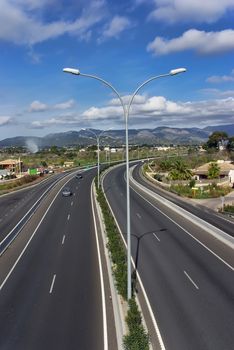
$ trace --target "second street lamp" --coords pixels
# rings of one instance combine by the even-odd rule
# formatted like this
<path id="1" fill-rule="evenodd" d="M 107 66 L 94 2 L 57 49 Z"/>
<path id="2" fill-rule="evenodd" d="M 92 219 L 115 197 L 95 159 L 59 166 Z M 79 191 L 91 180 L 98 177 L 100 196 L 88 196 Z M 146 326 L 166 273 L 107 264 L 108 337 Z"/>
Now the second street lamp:
<path id="1" fill-rule="evenodd" d="M 107 130 L 103 130 L 102 132 L 98 134 L 93 131 L 94 130 L 82 128 L 81 130 L 87 131 L 88 132 L 94 135 L 96 139 L 97 145 L 97 149 L 98 165 L 97 173 L 98 179 L 98 190 L 100 186 L 100 138 Z M 107 129 L 109 130 L 111 129 Z"/>
<path id="2" fill-rule="evenodd" d="M 176 75 L 187 71 L 183 68 L 173 69 L 168 73 L 151 77 L 140 85 L 138 87 L 134 92 L 130 98 L 129 103 L 125 105 L 122 98 L 116 89 L 108 82 L 97 76 L 81 73 L 79 69 L 69 68 L 64 68 L 63 70 L 64 72 L 80 76 L 91 78 L 99 81 L 110 88 L 117 96 L 123 109 L 125 124 L 126 160 L 126 189 L 127 223 L 127 296 L 128 300 L 131 299 L 132 295 L 131 267 L 131 239 L 130 216 L 130 195 L 129 172 L 129 155 L 128 132 L 128 120 L 129 116 L 130 108 L 133 102 L 134 98 L 140 89 L 150 82 L 159 78 Z"/>

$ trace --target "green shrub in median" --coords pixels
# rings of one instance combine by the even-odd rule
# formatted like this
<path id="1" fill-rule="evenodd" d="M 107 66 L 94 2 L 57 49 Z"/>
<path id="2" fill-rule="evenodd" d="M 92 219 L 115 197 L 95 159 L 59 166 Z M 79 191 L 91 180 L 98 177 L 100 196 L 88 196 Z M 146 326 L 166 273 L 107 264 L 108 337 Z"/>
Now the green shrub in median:
<path id="1" fill-rule="evenodd" d="M 148 350 L 149 348 L 149 336 L 147 332 L 145 330 L 142 324 L 142 319 L 140 311 L 139 312 L 138 307 L 134 298 L 131 298 L 128 303 L 129 307 L 128 312 L 126 319 L 127 325 L 128 325 L 129 333 L 125 336 L 124 337 L 123 343 L 124 347 L 125 350 Z"/>
<path id="2" fill-rule="evenodd" d="M 95 180 L 97 195 L 97 199 L 99 203 L 102 210 L 108 240 L 107 247 L 110 253 L 113 266 L 112 267 L 113 273 L 115 280 L 116 287 L 119 294 L 127 301 L 127 265 L 126 252 L 123 243 L 111 212 L 106 201 L 105 197 L 101 188 L 98 189 L 97 182 L 97 177 Z M 142 324 L 142 318 L 134 297 L 128 301 L 128 311 L 127 315 L 126 320 L 128 327 L 128 334 L 124 336 L 123 345 L 125 350 L 149 350 L 149 336 Z"/>
<path id="3" fill-rule="evenodd" d="M 234 213 L 234 203 L 230 204 L 224 204 L 223 211 L 224 209 L 224 212 Z"/>
<path id="4" fill-rule="evenodd" d="M 97 189 L 97 180 L 96 182 L 97 198 L 101 208 L 103 214 L 107 236 L 108 240 L 107 247 L 111 255 L 111 259 L 113 264 L 113 272 L 115 279 L 116 287 L 119 294 L 126 300 L 127 298 L 127 270 L 126 255 L 123 243 L 120 236 L 114 220 L 106 201 L 105 197 L 101 189 L 102 188 Z"/>

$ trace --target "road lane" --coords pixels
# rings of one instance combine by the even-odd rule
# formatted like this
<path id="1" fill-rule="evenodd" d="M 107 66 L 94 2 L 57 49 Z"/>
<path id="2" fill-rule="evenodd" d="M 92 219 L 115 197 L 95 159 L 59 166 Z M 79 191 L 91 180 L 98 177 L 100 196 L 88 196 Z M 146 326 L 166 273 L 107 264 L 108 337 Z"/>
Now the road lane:
<path id="1" fill-rule="evenodd" d="M 133 171 L 133 178 L 137 180 L 137 182 L 141 184 L 147 188 L 169 200 L 182 208 L 189 211 L 204 220 L 219 228 L 229 234 L 229 235 L 234 237 L 234 222 L 226 219 L 222 214 L 215 213 L 212 209 L 198 204 L 195 204 L 190 201 L 182 200 L 179 196 L 172 193 L 163 189 L 158 186 L 156 186 L 142 175 L 141 168 L 142 164 L 139 164 Z"/>
<path id="2" fill-rule="evenodd" d="M 23 349 L 103 349 L 102 309 L 99 272 L 97 253 L 90 201 L 90 186 L 94 172 L 87 173 L 81 182 L 72 178 L 70 185 L 76 196 L 63 198 L 60 193 L 39 228 L 35 236 L 4 286 L 1 291 L 0 306 L 0 349 Z M 66 218 L 70 215 L 69 222 Z"/>
<path id="3" fill-rule="evenodd" d="M 21 220 L 25 216 L 25 222 L 27 218 L 25 215 L 35 206 L 35 204 L 43 194 L 45 195 L 48 191 L 51 188 L 61 179 L 67 176 L 67 173 L 61 173 L 52 176 L 35 185 L 31 185 L 22 189 L 13 192 L 6 195 L 0 196 L 0 228 L 1 226 L 0 235 L 0 241 L 2 241 Z M 21 225 L 23 225 L 23 220 Z"/>
<path id="4" fill-rule="evenodd" d="M 144 200 L 135 192 L 131 190 L 131 211 L 132 255 L 142 280 L 158 323 L 167 350 L 205 349 L 216 350 L 222 349 L 231 350 L 234 339 L 234 317 L 233 313 L 234 307 L 234 283 L 233 271 L 230 269 L 190 236 L 186 232 L 183 228 L 177 225 L 161 212 Z M 126 212 L 125 183 L 123 174 L 125 169 L 120 167 L 114 170 L 104 178 L 104 188 L 122 231 L 126 233 Z M 196 228 L 194 226 L 189 229 L 193 232 Z M 176 215 L 172 214 L 174 219 Z"/>

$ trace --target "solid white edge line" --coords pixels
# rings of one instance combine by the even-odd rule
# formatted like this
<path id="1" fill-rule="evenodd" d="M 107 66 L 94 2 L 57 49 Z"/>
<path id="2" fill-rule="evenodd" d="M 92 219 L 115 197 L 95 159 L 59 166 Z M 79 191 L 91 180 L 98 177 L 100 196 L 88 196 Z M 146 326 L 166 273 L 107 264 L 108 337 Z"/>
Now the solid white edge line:
<path id="1" fill-rule="evenodd" d="M 198 286 L 189 275 L 185 270 L 183 271 L 186 276 L 189 280 L 194 286 L 198 291 L 199 289 L 199 287 Z"/>
<path id="2" fill-rule="evenodd" d="M 154 205 L 148 200 L 140 194 L 131 186 L 130 186 L 133 191 L 139 196 L 152 206 L 154 208 L 166 217 L 172 222 L 185 232 L 187 234 L 191 237 L 217 258 L 221 261 L 228 267 L 233 271 L 234 269 L 234 267 L 232 266 L 219 256 L 209 248 L 203 243 L 195 237 L 189 232 L 175 221 L 169 217 L 169 216 L 164 213 L 158 208 Z M 149 195 L 154 198 L 150 193 L 146 192 Z M 144 191 L 143 188 L 142 191 Z"/>
<path id="3" fill-rule="evenodd" d="M 158 194 L 147 188 L 136 181 L 132 176 L 133 167 L 130 170 L 130 180 L 136 187 L 140 188 L 149 195 L 159 202 L 163 204 L 171 209 L 176 213 L 190 221 L 194 224 L 200 228 L 201 228 L 211 235 L 231 248 L 234 249 L 234 237 L 233 237 L 224 231 L 197 216 L 189 211 L 184 209 L 172 201 L 170 201 L 161 195 Z"/>
<path id="4" fill-rule="evenodd" d="M 133 185 L 130 185 L 131 189 L 139 196 L 152 206 L 154 208 L 166 217 L 180 228 L 186 233 L 190 236 L 211 253 L 217 258 L 221 261 L 233 271 L 234 269 L 234 267 L 232 266 L 223 259 L 209 248 L 203 243 L 195 237 L 189 232 L 168 216 L 164 213 L 147 199 L 144 197 L 131 186 Z M 150 191 L 152 190 L 145 189 L 145 187 L 137 183 L 132 177 L 132 174 L 131 176 L 131 180 L 133 184 L 139 188 L 144 192 L 148 194 L 149 196 L 155 200 L 157 200 L 158 199 L 154 196 L 154 192 Z M 205 230 L 206 232 L 206 228 L 202 228 Z M 172 209 L 171 209 L 172 211 L 174 210 Z"/>
<path id="5" fill-rule="evenodd" d="M 56 274 L 54 274 L 51 285 L 49 293 L 50 295 L 53 291 L 54 284 L 55 282 Z"/>
<path id="6" fill-rule="evenodd" d="M 93 217 L 95 232 L 97 249 L 99 264 L 99 268 L 101 287 L 102 300 L 103 318 L 103 336 L 104 346 L 104 350 L 108 350 L 108 339 L 107 324 L 106 309 L 105 296 L 104 281 L 102 267 L 101 261 L 101 257 L 99 245 L 99 240 L 97 230 L 97 226 L 95 217 L 93 201 L 92 192 L 92 185 L 91 187 L 91 201 Z"/>
<path id="7" fill-rule="evenodd" d="M 139 274 L 137 270 L 136 273 L 136 274 L 144 296 L 148 309 L 152 322 L 154 326 L 155 331 L 157 335 L 161 350 L 166 350 L 166 348 L 163 341 L 155 316 L 152 309 L 146 292 Z M 108 200 L 104 191 L 103 192 L 105 197 L 108 204 L 110 210 L 117 226 L 124 244 L 127 250 L 127 245 L 126 243 L 122 232 L 115 216 L 110 205 Z M 135 263 L 132 257 L 131 260 L 131 261 L 134 268 L 136 271 Z M 102 187 L 103 185 L 104 177 L 106 176 L 108 172 L 106 172 L 102 180 Z"/>
<path id="8" fill-rule="evenodd" d="M 53 184 L 49 186 L 47 190 L 46 189 L 38 199 L 31 207 L 26 213 L 20 220 L 12 229 L 5 237 L 0 243 L 0 247 L 4 242 L 14 230 L 15 230 L 28 214 L 37 204 L 53 186 Z M 8 216 L 8 214 L 5 214 L 5 216 Z"/>
<path id="9" fill-rule="evenodd" d="M 20 260 L 30 243 L 44 219 L 52 205 L 57 197 L 60 193 L 60 190 L 59 190 L 52 201 L 48 207 L 46 211 L 39 222 L 32 235 L 26 244 L 22 251 L 18 257 L 10 270 L 0 286 L 0 291 L 1 291 L 8 279 L 14 270 L 16 266 Z M 64 185 L 65 185 L 72 179 L 68 179 L 65 183 Z M 69 173 L 68 177 L 70 175 Z M 61 178 L 60 182 L 62 180 Z"/>

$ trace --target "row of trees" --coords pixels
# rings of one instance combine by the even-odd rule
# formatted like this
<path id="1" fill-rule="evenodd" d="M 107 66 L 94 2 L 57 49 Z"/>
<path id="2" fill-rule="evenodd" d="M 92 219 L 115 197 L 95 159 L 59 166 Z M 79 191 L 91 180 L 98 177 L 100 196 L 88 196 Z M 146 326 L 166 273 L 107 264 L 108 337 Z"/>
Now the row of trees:
<path id="1" fill-rule="evenodd" d="M 214 149 L 216 150 L 220 149 L 220 145 L 221 146 L 228 151 L 234 151 L 234 137 L 229 137 L 227 133 L 222 131 L 214 131 L 209 137 L 207 142 L 203 145 L 204 149 Z"/>
<path id="2" fill-rule="evenodd" d="M 178 159 L 168 159 L 162 160 L 159 164 L 159 169 L 164 172 L 168 172 L 168 175 L 169 179 L 174 180 L 191 180 L 193 175 L 193 173 L 186 162 L 182 159 L 180 158 L 176 158 Z M 214 179 L 219 177 L 220 173 L 220 169 L 219 165 L 215 162 L 211 162 L 209 166 L 208 171 L 208 178 L 210 179 Z"/>

